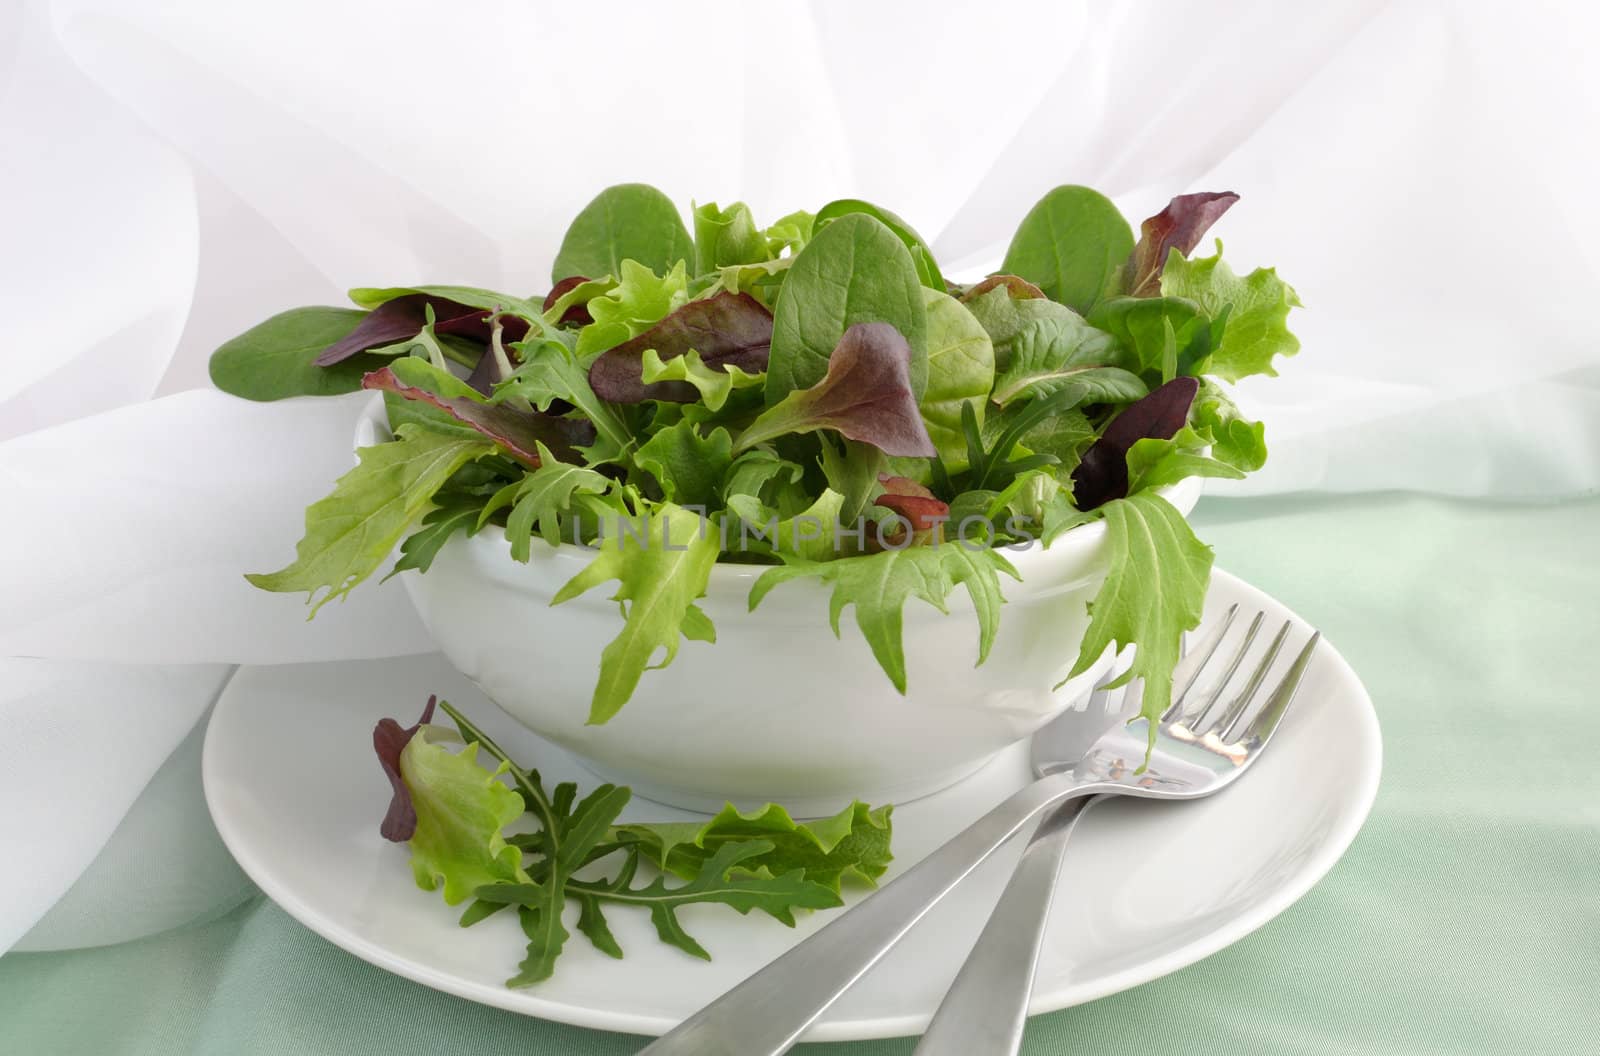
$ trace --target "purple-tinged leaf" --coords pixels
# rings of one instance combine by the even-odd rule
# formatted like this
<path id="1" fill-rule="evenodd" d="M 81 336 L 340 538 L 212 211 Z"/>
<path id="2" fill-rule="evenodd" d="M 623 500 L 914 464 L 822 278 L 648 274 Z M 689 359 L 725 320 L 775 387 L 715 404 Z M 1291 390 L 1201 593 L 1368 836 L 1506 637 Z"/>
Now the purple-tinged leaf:
<path id="1" fill-rule="evenodd" d="M 595 430 L 590 424 L 505 405 L 485 402 L 458 380 L 433 369 L 424 360 L 409 358 L 368 374 L 363 379 L 362 388 L 389 392 L 433 406 L 494 441 L 515 458 L 533 468 L 541 464 L 536 444 L 542 443 L 561 461 L 580 461 L 575 448 L 594 443 Z M 408 382 L 397 375 L 397 370 L 410 374 L 427 371 L 435 384 L 432 389 L 416 384 L 421 378 L 413 378 Z"/>
<path id="2" fill-rule="evenodd" d="M 400 758 L 403 751 L 422 726 L 431 723 L 437 700 L 436 696 L 431 695 L 417 723 L 408 728 L 402 728 L 393 718 L 382 718 L 373 731 L 373 745 L 380 763 L 392 787 L 392 798 L 380 827 L 380 833 L 384 838 L 394 842 L 405 842 L 411 838 L 417 826 L 417 816 L 410 792 L 403 779 L 400 767 Z"/>
<path id="3" fill-rule="evenodd" d="M 794 390 L 756 419 L 739 439 L 737 450 L 744 450 L 781 435 L 831 429 L 848 438 L 875 446 L 891 456 L 932 457 L 936 450 L 928 434 L 911 387 L 909 368 L 912 351 L 907 339 L 891 324 L 873 322 L 850 325 L 829 357 L 825 377 L 807 389 Z"/>
<path id="4" fill-rule="evenodd" d="M 1039 287 L 1016 275 L 996 274 L 987 277 L 967 290 L 959 298 L 962 303 L 968 303 L 997 287 L 1005 286 L 1012 300 L 1037 299 L 1045 299 L 1046 295 Z"/>
<path id="5" fill-rule="evenodd" d="M 1171 439 L 1187 422 L 1188 414 L 1199 387 L 1197 378 L 1179 377 L 1159 387 L 1118 414 L 1085 453 L 1072 475 L 1074 504 L 1081 510 L 1087 511 L 1128 495 L 1129 479 L 1127 455 L 1130 448 L 1141 439 Z"/>
<path id="6" fill-rule="evenodd" d="M 543 311 L 548 312 L 566 294 L 584 283 L 591 281 L 588 277 L 574 275 L 560 280 L 545 297 L 541 306 Z M 586 303 L 570 305 L 564 312 L 556 324 L 563 326 L 583 326 L 594 322 Z"/>
<path id="7" fill-rule="evenodd" d="M 322 351 L 314 361 L 318 366 L 329 366 L 371 349 L 400 342 L 415 336 L 426 323 L 426 309 L 432 306 L 435 316 L 434 333 L 454 335 L 487 344 L 490 335 L 489 312 L 440 297 L 423 294 L 410 294 L 386 301 L 373 310 L 347 335 Z M 528 322 L 514 316 L 504 318 L 505 340 L 509 342 L 526 338 Z"/>
<path id="8" fill-rule="evenodd" d="M 1145 220 L 1141 226 L 1141 236 L 1130 257 L 1125 270 L 1125 286 L 1128 294 L 1137 297 L 1159 296 L 1161 273 L 1174 248 L 1185 258 L 1195 248 L 1208 229 L 1240 198 L 1233 192 L 1204 192 L 1174 197 L 1161 212 Z"/>
<path id="9" fill-rule="evenodd" d="M 634 404 L 649 399 L 672 402 L 694 402 L 701 397 L 693 384 L 681 381 L 643 382 L 643 355 L 653 348 L 663 363 L 696 349 L 705 365 L 722 371 L 734 366 L 749 374 L 759 374 L 767 369 L 773 330 L 773 316 L 758 300 L 746 293 L 722 292 L 712 297 L 688 302 L 641 334 L 602 353 L 590 367 L 589 380 L 595 393 L 608 402 Z"/>

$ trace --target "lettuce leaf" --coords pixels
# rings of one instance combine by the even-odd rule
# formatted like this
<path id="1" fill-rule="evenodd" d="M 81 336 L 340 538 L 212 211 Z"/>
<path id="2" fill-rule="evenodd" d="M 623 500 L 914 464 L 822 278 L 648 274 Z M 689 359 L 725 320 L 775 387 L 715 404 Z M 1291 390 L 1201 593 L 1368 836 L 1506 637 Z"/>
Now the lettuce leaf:
<path id="1" fill-rule="evenodd" d="M 552 606 L 570 600 L 611 579 L 620 584 L 612 599 L 622 603 L 625 627 L 602 652 L 599 676 L 592 699 L 589 724 L 602 724 L 612 718 L 631 696 L 644 672 L 653 666 L 667 666 L 676 655 L 681 637 L 695 630 L 695 636 L 708 641 L 711 624 L 694 602 L 703 595 L 719 550 L 719 537 L 694 513 L 671 503 L 645 504 L 643 542 L 626 529 L 606 535 L 591 563 L 563 586 L 552 599 Z M 651 665 L 658 652 L 664 653 L 659 664 Z"/>
<path id="2" fill-rule="evenodd" d="M 1209 379 L 1202 379 L 1191 413 L 1191 422 L 1195 430 L 1211 448 L 1215 457 L 1245 472 L 1255 472 L 1265 464 L 1267 457 L 1263 423 L 1246 420 L 1221 386 Z"/>
<path id="3" fill-rule="evenodd" d="M 1279 355 L 1291 356 L 1298 352 L 1300 343 L 1287 327 L 1289 310 L 1302 305 L 1295 291 L 1269 268 L 1258 269 L 1241 278 L 1221 259 L 1222 247 L 1219 239 L 1215 256 L 1188 261 L 1174 251 L 1161 277 L 1161 291 L 1165 296 L 1184 298 L 1196 302 L 1213 320 L 1226 312 L 1227 323 L 1220 340 L 1205 358 L 1193 366 L 1193 375 L 1211 374 L 1230 382 L 1255 374 L 1277 375 L 1272 360 Z"/>
<path id="4" fill-rule="evenodd" d="M 928 322 L 928 383 L 918 404 L 929 436 L 941 458 L 952 472 L 966 468 L 966 447 L 961 422 L 961 405 L 973 400 L 981 423 L 995 375 L 993 345 L 982 325 L 961 303 L 938 289 L 923 290 Z"/>
<path id="5" fill-rule="evenodd" d="M 690 387 L 710 412 L 722 412 L 734 390 L 760 389 L 765 382 L 762 373 L 748 373 L 735 364 L 725 362 L 718 367 L 707 366 L 697 350 L 691 349 L 682 355 L 663 362 L 653 348 L 644 352 L 641 364 L 641 380 L 649 387 L 666 386 L 681 382 Z"/>
<path id="6" fill-rule="evenodd" d="M 636 452 L 635 461 L 659 483 L 663 495 L 669 502 L 706 509 L 714 507 L 721 490 L 723 480 L 733 460 L 731 436 L 724 427 L 713 428 L 708 435 L 702 435 L 693 422 L 683 421 L 654 433 Z"/>
<path id="7" fill-rule="evenodd" d="M 429 891 L 441 888 L 445 903 L 456 906 L 486 884 L 529 882 L 529 876 L 522 868 L 520 850 L 506 842 L 502 830 L 525 812 L 521 796 L 498 779 L 505 766 L 490 772 L 477 763 L 477 746 L 469 745 L 462 751 L 450 751 L 439 741 L 448 732 L 433 726 L 422 726 L 401 751 L 399 768 L 417 818 L 410 839 L 412 869 L 418 886 Z"/>
<path id="8" fill-rule="evenodd" d="M 763 305 L 748 294 L 723 292 L 682 305 L 641 333 L 606 350 L 589 366 L 589 384 L 605 401 L 636 404 L 647 399 L 690 402 L 705 390 L 687 375 L 681 379 L 672 378 L 662 367 L 693 352 L 705 372 L 737 370 L 751 376 L 766 370 L 773 333 L 773 317 Z M 646 355 L 654 352 L 658 377 L 647 383 L 642 377 Z"/>
<path id="9" fill-rule="evenodd" d="M 687 302 L 687 275 L 683 261 L 661 275 L 629 258 L 619 264 L 620 281 L 612 290 L 587 301 L 587 308 L 594 321 L 579 331 L 576 346 L 577 355 L 586 362 L 591 357 L 643 333 Z"/>
<path id="10" fill-rule="evenodd" d="M 765 235 L 756 225 L 750 209 L 742 202 L 736 202 L 721 210 L 714 202 L 696 207 L 693 214 L 697 273 L 703 274 L 726 267 L 766 261 L 772 255 Z"/>
<path id="11" fill-rule="evenodd" d="M 1148 390 L 1138 376 L 1115 365 L 1119 358 L 1114 339 L 1077 318 L 1042 319 L 1021 330 L 1013 339 L 1011 360 L 1005 372 L 995 380 L 991 399 L 1003 407 L 1020 398 L 1031 398 L 1072 388 L 1079 394 L 1078 402 L 1128 403 L 1145 396 Z"/>
<path id="12" fill-rule="evenodd" d="M 460 467 L 495 450 L 493 443 L 440 434 L 415 425 L 402 426 L 396 440 L 358 450 L 358 466 L 339 478 L 332 493 L 307 508 L 305 535 L 297 545 L 295 561 L 278 572 L 245 576 L 255 586 L 275 592 L 308 592 L 313 617 L 324 603 L 347 594 L 386 559 L 408 529 L 430 509 L 434 495 Z"/>
<path id="13" fill-rule="evenodd" d="M 1090 623 L 1069 678 L 1086 672 L 1111 645 L 1136 649 L 1132 665 L 1116 684 L 1122 685 L 1135 678 L 1144 679 L 1140 714 L 1149 720 L 1152 746 L 1159 717 L 1171 703 L 1173 669 L 1180 658 L 1183 633 L 1199 625 L 1213 561 L 1212 549 L 1198 540 L 1182 514 L 1154 492 L 1145 492 L 1101 506 L 1107 529 L 1109 573 L 1090 605 Z"/>
<path id="14" fill-rule="evenodd" d="M 1161 274 L 1172 250 L 1185 258 L 1197 245 L 1206 232 L 1240 197 L 1232 192 L 1204 192 L 1175 196 L 1161 212 L 1145 220 L 1141 226 L 1141 236 L 1127 263 L 1123 285 L 1128 294 L 1136 298 L 1159 295 Z"/>

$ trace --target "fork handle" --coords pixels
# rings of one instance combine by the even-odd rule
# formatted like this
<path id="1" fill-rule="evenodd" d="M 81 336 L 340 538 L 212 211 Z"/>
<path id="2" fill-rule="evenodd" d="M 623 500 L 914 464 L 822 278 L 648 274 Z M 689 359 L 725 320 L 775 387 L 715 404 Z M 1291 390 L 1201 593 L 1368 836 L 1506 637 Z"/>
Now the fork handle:
<path id="1" fill-rule="evenodd" d="M 1042 778 L 1010 797 L 912 868 L 736 986 L 641 1051 L 639 1056 L 777 1056 L 789 1050 L 801 1034 L 846 990 L 873 966 L 924 914 L 986 858 L 1042 811 L 1073 795 L 1088 793 L 1069 772 Z"/>
<path id="2" fill-rule="evenodd" d="M 913 1056 L 1013 1056 L 1020 1051 L 1037 960 L 1066 845 L 1078 820 L 1098 796 L 1075 797 L 1057 807 L 1041 821 L 980 936 L 939 1007 Z"/>

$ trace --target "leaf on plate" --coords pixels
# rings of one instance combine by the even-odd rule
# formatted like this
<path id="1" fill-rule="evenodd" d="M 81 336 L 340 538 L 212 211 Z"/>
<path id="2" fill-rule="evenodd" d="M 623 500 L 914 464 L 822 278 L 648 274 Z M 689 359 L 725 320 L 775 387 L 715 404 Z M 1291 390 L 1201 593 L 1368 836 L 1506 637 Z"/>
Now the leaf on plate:
<path id="1" fill-rule="evenodd" d="M 380 835 L 393 842 L 405 842 L 411 838 L 416 829 L 417 817 L 410 793 L 401 775 L 401 754 L 410 741 L 423 726 L 431 723 L 438 697 L 430 695 L 418 721 L 409 727 L 401 727 L 394 718 L 385 717 L 375 725 L 372 745 L 391 786 L 391 801 L 380 826 Z"/>
<path id="2" fill-rule="evenodd" d="M 400 752 L 400 772 L 415 811 L 416 822 L 409 840 L 412 854 L 411 863 L 417 884 L 427 891 L 441 888 L 445 903 L 456 906 L 487 884 L 529 882 L 521 864 L 521 852 L 505 840 L 503 830 L 524 813 L 524 804 L 518 793 L 498 780 L 504 768 L 490 771 L 476 763 L 477 746 L 469 745 L 455 752 L 438 743 L 439 727 L 422 726 Z"/>

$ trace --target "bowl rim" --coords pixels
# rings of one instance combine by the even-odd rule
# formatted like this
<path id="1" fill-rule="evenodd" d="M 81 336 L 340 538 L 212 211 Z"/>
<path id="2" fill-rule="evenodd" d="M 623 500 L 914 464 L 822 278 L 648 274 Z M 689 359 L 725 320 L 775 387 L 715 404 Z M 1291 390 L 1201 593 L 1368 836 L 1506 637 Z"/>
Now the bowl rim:
<path id="1" fill-rule="evenodd" d="M 1048 568 L 1088 559 L 1104 540 L 1107 532 L 1105 521 L 1100 519 L 1073 528 L 1046 548 L 1038 539 L 1018 547 L 999 547 L 1025 584 L 1030 569 L 1042 573 Z M 354 448 L 369 446 L 389 431 L 382 395 L 374 394 L 374 398 L 365 405 L 355 428 Z M 1204 477 L 1189 477 L 1154 490 L 1187 519 L 1202 496 Z M 533 540 L 535 552 L 542 554 L 541 560 L 572 563 L 575 573 L 592 559 L 593 549 L 566 542 L 553 546 L 536 535 Z M 755 579 L 775 565 L 718 561 L 711 570 L 711 583 L 732 583 Z M 504 550 L 509 561 L 509 543 L 501 526 L 490 524 L 464 541 L 480 551 L 487 545 Z"/>

